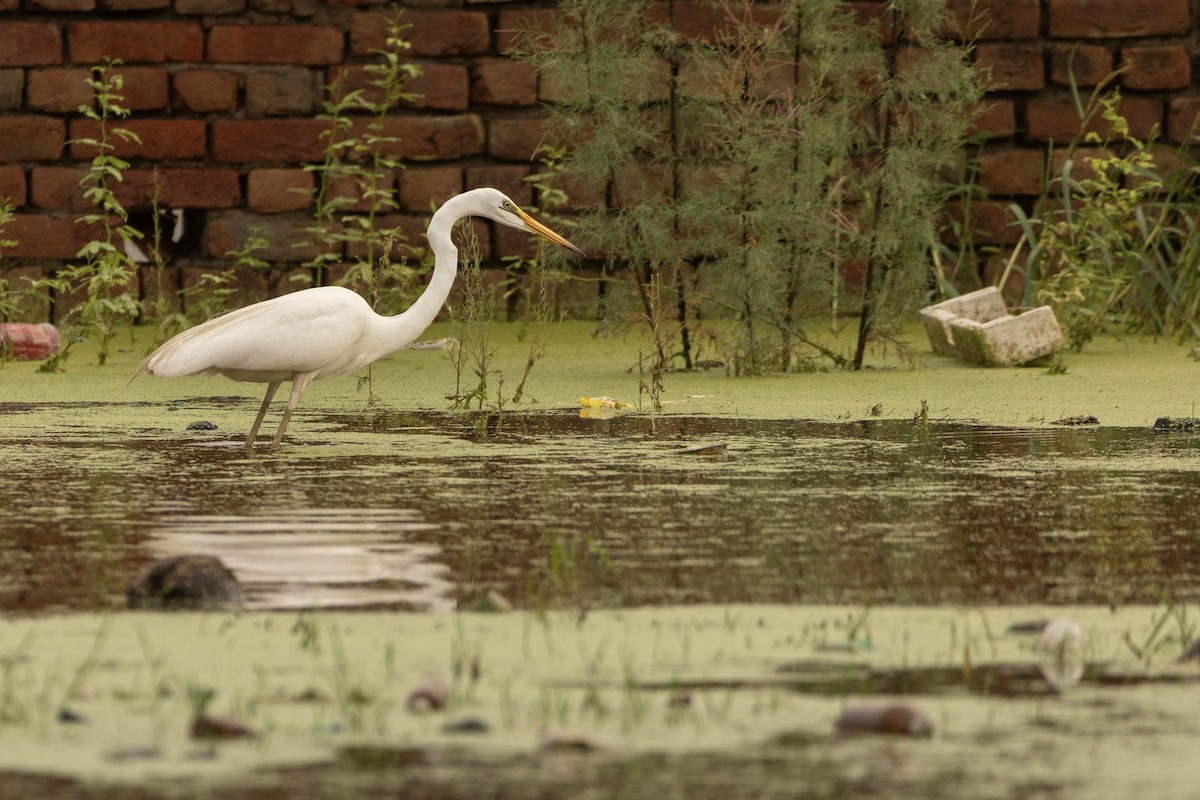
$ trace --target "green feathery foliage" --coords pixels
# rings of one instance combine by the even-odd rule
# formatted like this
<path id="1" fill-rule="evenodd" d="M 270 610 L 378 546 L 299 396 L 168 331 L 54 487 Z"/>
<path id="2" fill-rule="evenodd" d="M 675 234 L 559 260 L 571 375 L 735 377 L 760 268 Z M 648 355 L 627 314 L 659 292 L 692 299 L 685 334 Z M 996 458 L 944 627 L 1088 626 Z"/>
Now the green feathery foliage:
<path id="1" fill-rule="evenodd" d="M 736 322 L 735 334 L 721 348 L 731 372 L 746 373 L 809 368 L 820 360 L 859 367 L 868 341 L 889 340 L 896 322 L 926 298 L 931 278 L 931 257 L 948 188 L 940 172 L 956 161 L 981 90 L 965 46 L 937 36 L 947 25 L 945 4 L 939 0 L 897 0 L 887 8 L 888 29 L 903 32 L 902 41 L 885 50 L 876 31 L 862 25 L 836 0 L 789 0 L 769 7 L 746 0 L 713 2 L 726 19 L 711 35 L 684 40 L 674 33 L 684 8 L 670 2 L 655 5 L 601 0 L 563 0 L 559 24 L 547 32 L 525 31 L 520 53 L 537 67 L 550 97 L 550 140 L 567 146 L 566 172 L 578 176 L 586 199 L 573 203 L 582 214 L 575 234 L 583 249 L 604 254 L 607 273 L 629 275 L 640 316 L 652 333 L 655 368 L 690 367 L 698 360 L 699 318 L 711 310 Z M 839 324 L 840 314 L 860 313 L 860 339 L 852 358 L 830 351 L 805 332 L 816 318 Z"/>

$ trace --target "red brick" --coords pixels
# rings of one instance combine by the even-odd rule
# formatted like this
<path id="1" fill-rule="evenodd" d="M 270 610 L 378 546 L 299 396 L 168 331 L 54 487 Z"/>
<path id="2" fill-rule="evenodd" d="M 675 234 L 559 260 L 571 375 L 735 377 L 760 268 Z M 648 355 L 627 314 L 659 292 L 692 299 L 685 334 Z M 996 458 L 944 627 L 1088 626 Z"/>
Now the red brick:
<path id="1" fill-rule="evenodd" d="M 504 160 L 530 161 L 534 158 L 537 150 L 544 142 L 544 131 L 545 119 L 541 117 L 506 118 L 498 117 L 488 120 L 488 131 L 487 152 L 492 157 Z"/>
<path id="2" fill-rule="evenodd" d="M 91 75 L 91 70 L 86 68 L 49 68 L 29 71 L 27 80 L 28 104 L 31 110 L 65 113 L 75 113 L 80 105 L 92 105 L 93 91 L 87 82 Z M 121 107 L 131 110 L 159 109 L 167 106 L 167 74 L 164 69 L 152 67 L 122 67 L 117 70 L 123 80 Z"/>
<path id="3" fill-rule="evenodd" d="M 402 159 L 419 161 L 440 160 L 451 160 L 482 152 L 484 145 L 484 131 L 482 121 L 474 113 L 442 116 L 405 116 L 389 118 L 385 123 L 384 135 L 398 139 L 397 143 L 388 147 L 388 155 Z"/>
<path id="4" fill-rule="evenodd" d="M 312 223 L 306 215 L 252 214 L 239 211 L 232 211 L 218 215 L 210 215 L 202 235 L 202 248 L 209 257 L 225 259 L 229 252 L 240 250 L 251 236 L 260 235 L 268 242 L 268 248 L 256 256 L 274 262 L 302 262 L 312 259 L 320 252 L 312 243 L 312 236 L 303 230 Z"/>
<path id="5" fill-rule="evenodd" d="M 1121 78 L 1123 86 L 1135 89 L 1175 89 L 1189 86 L 1192 78 L 1191 62 L 1187 49 L 1179 45 L 1148 45 L 1125 47 L 1122 51 L 1122 62 L 1126 69 Z"/>
<path id="6" fill-rule="evenodd" d="M 61 34 L 58 27 L 50 23 L 5 21 L 0 23 L 0 66 L 31 66 L 48 65 L 61 63 L 63 51 Z"/>
<path id="7" fill-rule="evenodd" d="M 328 128 L 324 122 L 314 119 L 272 119 L 268 120 L 214 120 L 211 125 L 212 157 L 215 162 L 236 163 L 283 163 L 316 162 L 323 158 L 324 143 L 320 134 Z"/>
<path id="8" fill-rule="evenodd" d="M 556 177 L 554 186 L 567 194 L 567 208 L 574 210 L 580 210 L 589 209 L 596 210 L 604 208 L 606 204 L 605 189 L 603 182 L 589 179 L 578 173 L 564 172 Z"/>
<path id="9" fill-rule="evenodd" d="M 49 68 L 29 70 L 27 74 L 27 103 L 30 110 L 63 113 L 74 113 L 80 105 L 90 105 L 93 98 L 93 89 L 86 83 L 92 72 L 86 68 Z"/>
<path id="10" fill-rule="evenodd" d="M 171 0 L 100 0 L 102 8 L 111 11 L 145 11 L 169 8 L 171 4 Z"/>
<path id="11" fill-rule="evenodd" d="M 426 246 L 425 231 L 427 220 L 418 216 L 391 214 L 375 218 L 375 231 L 396 234 L 391 254 L 394 260 L 405 258 L 415 261 L 419 261 Z M 352 258 L 364 258 L 367 254 L 367 248 L 364 241 L 347 242 L 346 255 Z"/>
<path id="12" fill-rule="evenodd" d="M 1010 99 L 998 99 L 989 97 L 983 101 L 978 114 L 974 119 L 969 127 L 969 134 L 986 132 L 989 138 L 1006 137 L 1012 136 L 1016 131 L 1014 101 Z"/>
<path id="13" fill-rule="evenodd" d="M 1049 0 L 1049 34 L 1057 38 L 1113 38 L 1188 34 L 1191 22 L 1189 0 Z"/>
<path id="14" fill-rule="evenodd" d="M 256 63 L 322 65 L 339 63 L 343 56 L 343 34 L 337 27 L 317 25 L 216 25 L 209 31 L 208 46 L 208 61 L 218 63 Z"/>
<path id="15" fill-rule="evenodd" d="M 425 236 L 426 220 L 421 217 L 412 217 L 405 215 L 390 215 L 376 218 L 376 230 L 383 234 L 392 236 L 391 258 L 393 262 L 403 258 L 418 262 L 424 254 L 426 245 Z M 366 241 L 351 241 L 346 243 L 346 254 L 348 258 L 366 258 L 367 252 Z M 375 254 L 378 259 L 380 254 L 377 243 Z"/>
<path id="16" fill-rule="evenodd" d="M 156 160 L 198 159 L 206 156 L 206 135 L 205 124 L 202 120 L 182 119 L 124 119 L 115 124 L 132 132 L 140 139 L 140 143 L 109 136 L 113 147 L 112 154 L 125 158 L 144 158 Z M 95 139 L 99 132 L 98 123 L 88 119 L 71 120 L 70 131 L 72 140 Z M 95 148 L 81 143 L 72 143 L 71 156 L 78 159 L 91 159 L 95 154 Z"/>
<path id="17" fill-rule="evenodd" d="M 419 213 L 431 213 L 430 203 L 438 205 L 463 190 L 463 178 L 461 170 L 457 167 L 417 167 L 408 167 L 400 173 L 398 198 L 402 209 Z"/>
<path id="18" fill-rule="evenodd" d="M 1026 106 L 1027 134 L 1035 140 L 1047 141 L 1051 140 L 1063 144 L 1073 140 L 1080 133 L 1081 121 L 1073 103 L 1069 98 L 1057 99 L 1033 99 Z M 1134 97 L 1123 97 L 1118 110 L 1128 120 L 1130 132 L 1133 136 L 1144 139 L 1150 137 L 1155 125 L 1161 125 L 1163 108 L 1160 101 L 1148 98 Z M 1084 132 L 1093 131 L 1104 137 L 1108 134 L 1108 125 L 1099 114 L 1094 114 Z"/>
<path id="19" fill-rule="evenodd" d="M 179 168 L 161 167 L 157 169 L 131 169 L 125 171 L 124 180 L 114 191 L 127 208 L 149 208 L 155 201 L 162 208 L 224 209 L 238 206 L 242 200 L 239 173 L 231 168 Z"/>
<path id="20" fill-rule="evenodd" d="M 1187 143 L 1196 144 L 1198 135 L 1200 135 L 1200 96 L 1174 97 L 1170 102 L 1167 133 L 1168 140 L 1174 143 L 1181 144 Z"/>
<path id="21" fill-rule="evenodd" d="M 295 115 L 302 116 L 310 114 L 316 105 L 315 89 L 312 74 L 302 67 L 269 72 L 253 72 L 245 76 L 245 106 L 248 116 L 278 116 Z"/>
<path id="22" fill-rule="evenodd" d="M 468 77 L 467 67 L 461 65 L 430 61 L 418 62 L 421 73 L 404 81 L 403 90 L 416 96 L 411 101 L 403 103 L 405 107 L 445 110 L 464 110 L 469 106 Z M 343 96 L 352 91 L 361 91 L 364 100 L 374 103 L 382 101 L 382 90 L 371 85 L 379 76 L 366 70 L 364 65 L 351 65 L 345 68 L 345 77 L 340 86 Z M 327 83 L 332 84 L 341 68 L 330 73 Z"/>
<path id="23" fill-rule="evenodd" d="M 989 197 L 1001 197 L 1021 195 L 1036 195 L 1040 193 L 1043 180 L 1044 160 L 1044 152 L 1040 149 L 1011 149 L 995 151 L 985 151 L 979 155 L 979 185 L 987 191 Z"/>
<path id="24" fill-rule="evenodd" d="M 24 98 L 25 70 L 17 68 L 0 69 L 0 110 L 16 110 L 22 108 Z"/>
<path id="25" fill-rule="evenodd" d="M 96 0 L 33 0 L 30 4 L 30 10 L 54 12 L 80 12 L 93 11 L 96 7 Z"/>
<path id="26" fill-rule="evenodd" d="M 468 69 L 462 65 L 428 61 L 420 62 L 421 74 L 408 80 L 406 84 L 406 90 L 418 95 L 410 105 L 415 108 L 427 108 L 443 110 L 465 110 L 470 102 Z"/>
<path id="27" fill-rule="evenodd" d="M 326 189 L 328 199 L 337 203 L 342 211 L 350 213 L 365 213 L 371 209 L 372 202 L 378 203 L 377 210 L 391 211 L 391 207 L 385 202 L 389 198 L 395 200 L 395 173 L 390 170 L 381 170 L 373 188 L 367 181 L 353 176 L 337 176 L 330 180 Z M 376 196 L 373 201 L 366 198 L 365 193 L 370 188 L 387 196 Z"/>
<path id="28" fill-rule="evenodd" d="M 499 105 L 527 106 L 537 104 L 537 74 L 533 65 L 509 59 L 497 58 L 487 58 L 474 61 L 471 70 L 470 98 L 473 103 Z"/>
<path id="29" fill-rule="evenodd" d="M 490 49 L 490 33 L 487 14 L 478 11 L 440 10 L 417 11 L 407 10 L 402 21 L 411 26 L 404 36 L 412 43 L 412 53 L 419 56 L 470 55 L 485 53 Z M 356 12 L 352 19 L 350 33 L 351 52 L 355 55 L 366 55 L 384 49 L 391 12 Z"/>
<path id="30" fill-rule="evenodd" d="M 27 192 L 27 184 L 25 172 L 20 166 L 5 166 L 0 168 L 0 200 L 6 200 L 15 207 L 20 207 L 26 204 Z"/>
<path id="31" fill-rule="evenodd" d="M 71 58 L 75 63 L 93 64 L 100 63 L 107 57 L 119 58 L 128 63 L 138 62 L 199 61 L 204 60 L 204 40 L 203 31 L 199 23 L 180 21 L 81 21 L 71 23 L 68 27 L 67 41 Z"/>
<path id="32" fill-rule="evenodd" d="M 465 170 L 465 185 L 472 188 L 483 187 L 493 187 L 503 192 L 519 205 L 528 207 L 533 201 L 532 185 L 524 179 L 531 173 L 530 167 L 526 165 L 487 165 L 489 166 L 470 167 Z"/>
<path id="33" fill-rule="evenodd" d="M 967 38 L 977 38 L 985 40 L 1012 39 L 1035 39 L 1040 35 L 1040 0 L 949 0 L 948 4 L 954 21 L 953 27 Z"/>
<path id="34" fill-rule="evenodd" d="M 564 18 L 563 12 L 554 8 L 540 9 L 500 10 L 498 17 L 496 48 L 498 52 L 506 54 L 525 49 L 527 45 L 525 41 L 530 34 L 537 35 L 549 33 L 555 30 Z"/>
<path id="35" fill-rule="evenodd" d="M 491 259 L 498 260 L 511 257 L 519 257 L 525 259 L 534 259 L 542 246 L 541 240 L 526 232 L 502 225 L 492 225 L 494 240 Z"/>
<path id="36" fill-rule="evenodd" d="M 1045 85 L 1045 71 L 1042 48 L 1039 43 L 1013 42 L 985 43 L 978 44 L 975 50 L 977 67 L 987 71 L 994 83 L 993 89 L 1001 91 L 1028 90 L 1039 90 Z"/>
<path id="37" fill-rule="evenodd" d="M 238 76 L 234 73 L 220 70 L 202 69 L 189 69 L 175 73 L 172 78 L 173 98 L 172 102 L 190 111 L 201 113 L 231 111 L 236 110 L 238 93 Z"/>
<path id="38" fill-rule="evenodd" d="M 66 260 L 75 258 L 79 250 L 91 237 L 84 227 L 75 223 L 74 217 L 58 217 L 45 215 L 20 213 L 15 215 L 10 223 L 3 228 L 4 238 L 16 240 L 18 244 L 6 251 L 5 255 L 10 258 L 33 259 L 55 259 Z"/>
<path id="39" fill-rule="evenodd" d="M 168 75 L 166 70 L 160 67 L 145 67 L 121 66 L 115 71 L 123 77 L 123 86 L 122 93 L 124 97 L 122 105 L 126 108 L 135 111 L 167 108 L 168 102 Z"/>
<path id="40" fill-rule="evenodd" d="M 183 15 L 221 15 L 241 13 L 246 9 L 246 0 L 175 0 L 174 8 L 176 13 Z"/>
<path id="41" fill-rule="evenodd" d="M 407 108 L 438 108 L 448 110 L 460 110 L 467 107 L 467 67 L 439 62 L 429 62 L 424 66 L 432 67 L 432 76 L 420 76 L 403 80 L 402 91 L 421 95 L 403 105 Z M 355 64 L 330 70 L 326 85 L 334 85 L 335 80 L 344 72 L 344 77 L 338 85 L 342 98 L 353 91 L 362 91 L 362 100 L 372 103 L 383 102 L 383 90 L 373 85 L 380 77 L 366 70 L 366 65 Z"/>
<path id="42" fill-rule="evenodd" d="M 948 209 L 949 214 L 958 222 L 962 223 L 969 207 L 976 242 L 996 244 L 1015 244 L 1022 236 L 1021 228 L 1015 224 L 1016 220 L 1011 211 L 1011 203 L 1006 201 L 975 200 L 967 208 L 959 201 L 952 203 Z"/>
<path id="43" fill-rule="evenodd" d="M 646 16 L 647 21 L 667 26 L 687 41 L 710 43 L 729 40 L 737 26 L 746 24 L 768 27 L 778 19 L 778 9 L 766 4 L 750 6 L 748 16 L 740 13 L 740 7 L 730 3 L 730 8 L 737 18 L 732 20 L 726 8 L 700 0 L 656 0 L 650 3 Z"/>
<path id="44" fill-rule="evenodd" d="M 312 202 L 312 191 L 314 186 L 313 173 L 300 169 L 268 169 L 252 169 L 248 175 L 247 194 L 247 205 L 251 211 L 266 213 L 276 213 L 286 211 L 301 211 L 309 208 Z"/>
<path id="45" fill-rule="evenodd" d="M 1089 87 L 1098 85 L 1113 73 L 1113 53 L 1105 46 L 1074 43 L 1054 45 L 1051 49 L 1050 58 L 1050 76 L 1052 81 L 1058 85 L 1069 86 L 1073 78 L 1076 86 Z"/>
<path id="46" fill-rule="evenodd" d="M 40 208 L 55 211 L 81 211 L 91 208 L 91 204 L 84 195 L 80 182 L 88 175 L 88 169 L 75 167 L 35 166 L 30 172 L 32 204 Z"/>
<path id="47" fill-rule="evenodd" d="M 61 157 L 66 139 L 66 126 L 63 120 L 54 117 L 26 115 L 0 117 L 0 162 L 35 161 L 54 161 Z"/>

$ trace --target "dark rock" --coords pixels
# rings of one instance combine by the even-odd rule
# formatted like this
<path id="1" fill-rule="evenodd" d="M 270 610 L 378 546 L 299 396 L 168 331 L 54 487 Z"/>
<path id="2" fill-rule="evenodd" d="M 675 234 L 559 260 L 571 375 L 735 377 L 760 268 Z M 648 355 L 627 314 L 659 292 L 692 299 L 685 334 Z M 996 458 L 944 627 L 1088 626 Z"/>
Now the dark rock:
<path id="1" fill-rule="evenodd" d="M 835 730 L 840 735 L 877 734 L 898 735 L 919 737 L 932 735 L 933 727 L 927 716 L 917 708 L 903 704 L 865 704 L 850 706 L 844 709 L 835 721 Z"/>
<path id="2" fill-rule="evenodd" d="M 444 732 L 450 734 L 460 734 L 464 733 L 477 734 L 482 734 L 490 732 L 490 725 L 484 720 L 474 717 L 468 717 L 445 724 L 443 728 Z"/>
<path id="3" fill-rule="evenodd" d="M 64 724 L 82 724 L 87 721 L 84 717 L 66 707 L 64 707 L 59 710 L 57 717 L 58 722 Z"/>
<path id="4" fill-rule="evenodd" d="M 1007 633 L 1014 634 L 1041 634 L 1049 622 L 1049 619 L 1039 619 L 1013 623 L 1008 629 Z"/>
<path id="5" fill-rule="evenodd" d="M 243 607 L 244 595 L 235 575 L 217 557 L 201 555 L 184 555 L 163 559 L 153 563 L 132 582 L 127 591 L 127 606 L 132 609 L 184 610 L 239 610 Z"/>
<path id="6" fill-rule="evenodd" d="M 231 718 L 217 716 L 203 715 L 194 719 L 189 733 L 193 739 L 222 739 L 255 738 L 257 734 L 253 731 L 238 721 Z"/>
<path id="7" fill-rule="evenodd" d="M 442 710 L 449 700 L 450 688 L 445 682 L 435 677 L 428 677 L 415 689 L 408 696 L 406 700 L 406 706 L 409 711 L 419 713 Z"/>

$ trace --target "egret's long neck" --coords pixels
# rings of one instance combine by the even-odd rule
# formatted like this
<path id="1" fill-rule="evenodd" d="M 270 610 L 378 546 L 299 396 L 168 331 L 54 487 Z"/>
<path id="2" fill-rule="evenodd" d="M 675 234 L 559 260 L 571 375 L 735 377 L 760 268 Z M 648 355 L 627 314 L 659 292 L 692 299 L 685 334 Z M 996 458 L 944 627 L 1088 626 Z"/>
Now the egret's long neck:
<path id="1" fill-rule="evenodd" d="M 396 316 L 382 318 L 381 322 L 390 352 L 405 346 L 415 340 L 435 319 L 450 293 L 456 276 L 458 253 L 451 236 L 451 229 L 456 221 L 466 215 L 459 210 L 458 198 L 452 198 L 433 215 L 427 231 L 427 237 L 434 256 L 434 270 L 426 289 L 408 309 Z"/>

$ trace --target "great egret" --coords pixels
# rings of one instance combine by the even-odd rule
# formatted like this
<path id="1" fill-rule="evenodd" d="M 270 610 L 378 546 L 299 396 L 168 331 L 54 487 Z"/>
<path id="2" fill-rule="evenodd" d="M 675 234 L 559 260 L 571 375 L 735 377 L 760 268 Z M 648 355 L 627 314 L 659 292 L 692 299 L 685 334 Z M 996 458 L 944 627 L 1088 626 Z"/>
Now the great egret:
<path id="1" fill-rule="evenodd" d="M 273 396 L 282 382 L 291 381 L 292 389 L 271 447 L 278 446 L 300 398 L 314 379 L 351 373 L 411 343 L 432 323 L 452 288 L 457 270 L 457 250 L 450 235 L 453 224 L 464 217 L 479 216 L 534 234 L 582 254 L 578 248 L 525 212 L 500 191 L 481 187 L 458 195 L 444 203 L 431 220 L 426 234 L 435 257 L 433 274 L 427 287 L 410 308 L 396 316 L 379 316 L 359 294 L 340 286 L 313 287 L 241 308 L 184 331 L 167 341 L 142 361 L 133 377 L 146 374 L 169 378 L 195 374 L 220 374 L 235 380 L 267 383 L 266 394 L 244 445 L 250 451 Z"/>

